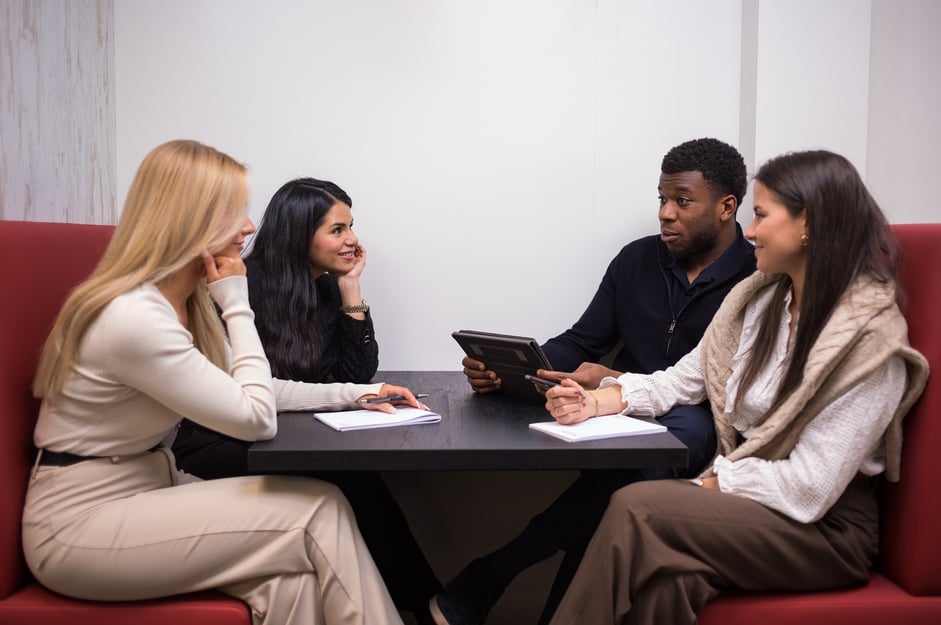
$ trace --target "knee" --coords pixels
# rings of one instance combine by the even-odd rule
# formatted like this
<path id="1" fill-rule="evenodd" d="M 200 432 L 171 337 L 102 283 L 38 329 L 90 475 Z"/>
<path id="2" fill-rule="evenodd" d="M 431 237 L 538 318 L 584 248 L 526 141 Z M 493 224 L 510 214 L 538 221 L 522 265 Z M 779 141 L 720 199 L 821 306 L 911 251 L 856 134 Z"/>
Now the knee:
<path id="1" fill-rule="evenodd" d="M 340 488 L 336 485 L 323 480 L 304 476 L 288 476 L 284 475 L 278 476 L 271 475 L 264 478 L 268 481 L 268 489 L 287 491 L 304 498 L 313 507 L 321 509 L 336 509 L 339 514 L 353 516 L 351 506 Z"/>
<path id="2" fill-rule="evenodd" d="M 658 492 L 662 485 L 668 482 L 667 480 L 647 480 L 633 483 L 618 490 L 612 495 L 607 510 L 615 512 L 626 513 L 637 508 L 638 502 L 643 501 L 648 498 L 653 494 Z"/>
<path id="3" fill-rule="evenodd" d="M 316 498 L 336 507 L 349 511 L 350 505 L 340 486 L 326 481 L 312 478 L 307 478 L 307 489 L 314 494 Z"/>
<path id="4" fill-rule="evenodd" d="M 658 517 L 663 514 L 670 514 L 686 511 L 686 496 L 692 487 L 685 479 L 664 479 L 637 482 L 619 490 L 612 495 L 608 508 L 608 514 L 617 515 L 622 521 L 629 518 L 642 519 Z"/>

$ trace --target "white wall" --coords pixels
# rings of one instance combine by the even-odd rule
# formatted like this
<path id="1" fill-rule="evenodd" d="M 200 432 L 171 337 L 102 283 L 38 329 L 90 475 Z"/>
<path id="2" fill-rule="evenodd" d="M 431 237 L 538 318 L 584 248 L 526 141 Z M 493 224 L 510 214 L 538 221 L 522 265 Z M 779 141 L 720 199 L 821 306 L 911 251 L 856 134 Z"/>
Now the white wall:
<path id="1" fill-rule="evenodd" d="M 941 169 L 941 41 L 937 34 L 941 26 L 941 3 L 936 0 L 873 0 L 871 76 L 867 181 L 872 192 L 893 222 L 941 221 L 941 212 L 932 189 Z"/>
<path id="2" fill-rule="evenodd" d="M 363 292 L 373 308 L 383 369 L 457 369 L 461 353 L 449 334 L 460 327 L 522 333 L 544 340 L 570 325 L 586 305 L 609 261 L 626 241 L 656 231 L 656 187 L 661 157 L 672 145 L 695 136 L 712 135 L 737 142 L 737 100 L 723 95 L 738 90 L 739 2 L 657 2 L 502 0 L 301 1 L 263 2 L 122 0 L 115 5 L 115 51 L 117 82 L 118 197 L 123 198 L 137 164 L 150 148 L 170 138 L 191 137 L 212 144 L 250 165 L 253 175 L 252 214 L 259 218 L 272 191 L 292 176 L 311 175 L 335 180 L 353 196 L 356 229 L 369 252 Z M 709 45 L 688 46 L 682 34 L 697 31 L 710 22 Z"/>
<path id="3" fill-rule="evenodd" d="M 897 183 L 904 154 L 927 124 L 938 133 L 934 112 L 886 96 L 886 89 L 937 99 L 938 80 L 926 88 L 915 79 L 926 71 L 935 75 L 937 6 L 928 1 L 788 0 L 661 1 L 581 0 L 281 0 L 275 3 L 246 0 L 123 0 L 115 5 L 115 67 L 117 91 L 117 196 L 121 202 L 138 163 L 150 148 L 170 138 L 187 137 L 210 143 L 250 165 L 253 175 L 252 215 L 258 218 L 274 189 L 291 177 L 310 175 L 335 180 L 353 196 L 357 230 L 369 253 L 363 291 L 374 309 L 383 369 L 457 369 L 461 354 L 449 333 L 461 327 L 526 334 L 544 340 L 569 326 L 583 310 L 609 261 L 625 242 L 656 231 L 656 185 L 661 155 L 682 140 L 711 134 L 740 146 L 751 171 L 766 158 L 787 150 L 822 147 L 842 152 L 884 189 Z M 892 221 L 935 221 L 929 206 L 894 203 L 886 208 Z M 902 107 L 915 116 L 900 132 L 882 132 Z M 901 150 L 880 150 L 890 137 Z M 924 155 L 930 164 L 941 164 L 937 153 Z M 906 44 L 914 37 L 922 47 L 911 51 Z M 909 69 L 897 77 L 897 62 Z M 739 217 L 748 222 L 749 203 Z"/>
<path id="4" fill-rule="evenodd" d="M 757 68 L 758 76 L 755 157 L 758 164 L 782 152 L 806 149 L 827 149 L 841 153 L 854 163 L 863 176 L 866 172 L 869 78 L 870 2 L 855 0 L 775 0 L 759 2 Z"/>

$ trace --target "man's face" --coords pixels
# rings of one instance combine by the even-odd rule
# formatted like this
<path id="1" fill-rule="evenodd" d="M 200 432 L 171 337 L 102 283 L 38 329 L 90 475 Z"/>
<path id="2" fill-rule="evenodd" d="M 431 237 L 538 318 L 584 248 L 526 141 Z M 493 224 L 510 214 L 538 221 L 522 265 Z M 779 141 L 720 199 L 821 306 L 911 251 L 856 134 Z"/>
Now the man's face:
<path id="1" fill-rule="evenodd" d="M 698 170 L 672 174 L 661 173 L 658 188 L 660 207 L 658 215 L 661 227 L 661 238 L 673 255 L 682 260 L 692 256 L 708 253 L 718 244 L 721 220 L 724 205 L 722 200 Z"/>

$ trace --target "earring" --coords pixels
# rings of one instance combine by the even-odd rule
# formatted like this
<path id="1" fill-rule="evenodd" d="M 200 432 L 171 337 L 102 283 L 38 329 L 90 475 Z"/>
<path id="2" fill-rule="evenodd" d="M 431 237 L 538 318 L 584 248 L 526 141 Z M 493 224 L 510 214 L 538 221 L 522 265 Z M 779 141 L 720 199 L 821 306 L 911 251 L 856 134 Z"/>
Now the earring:
<path id="1" fill-rule="evenodd" d="M 801 246 L 803 247 L 807 247 L 809 240 L 809 238 L 807 234 L 803 234 L 801 237 Z"/>

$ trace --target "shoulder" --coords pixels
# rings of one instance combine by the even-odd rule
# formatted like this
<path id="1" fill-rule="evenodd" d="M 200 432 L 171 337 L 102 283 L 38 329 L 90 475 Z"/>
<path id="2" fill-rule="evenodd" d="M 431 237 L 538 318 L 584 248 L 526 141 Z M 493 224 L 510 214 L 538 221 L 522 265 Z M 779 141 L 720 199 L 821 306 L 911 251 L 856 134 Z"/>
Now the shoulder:
<path id="1" fill-rule="evenodd" d="M 884 336 L 893 335 L 907 338 L 907 323 L 897 303 L 895 284 L 881 281 L 869 276 L 862 276 L 849 287 L 838 303 L 828 324 L 843 328 L 855 328 L 868 334 Z"/>
<path id="2" fill-rule="evenodd" d="M 747 307 L 759 304 L 763 295 L 770 293 L 773 286 L 777 284 L 783 277 L 779 274 L 770 274 L 756 271 L 734 285 L 722 302 L 716 315 L 716 319 L 720 321 L 731 316 L 742 315 Z"/>
<path id="3" fill-rule="evenodd" d="M 732 244 L 741 267 L 750 274 L 756 269 L 756 262 L 755 249 L 753 244 L 746 240 L 740 226 L 737 226 L 737 235 L 735 240 Z"/>
<path id="4" fill-rule="evenodd" d="M 614 258 L 611 263 L 612 266 L 622 265 L 626 263 L 635 264 L 639 262 L 657 262 L 666 248 L 660 239 L 659 235 L 650 235 L 635 240 L 625 245 Z"/>
<path id="5" fill-rule="evenodd" d="M 169 302 L 154 284 L 143 284 L 116 297 L 102 310 L 101 318 L 115 324 L 120 325 L 128 321 L 134 322 L 135 317 L 176 317 L 173 309 Z"/>
<path id="6" fill-rule="evenodd" d="M 156 286 L 152 284 L 146 284 L 135 288 L 115 298 L 105 307 L 90 329 L 88 337 L 93 342 L 104 345 L 116 355 L 133 356 L 142 352 L 149 352 L 154 348 L 168 347 L 172 343 L 178 341 L 188 344 L 192 342 L 189 333 L 180 323 L 173 308 Z"/>

